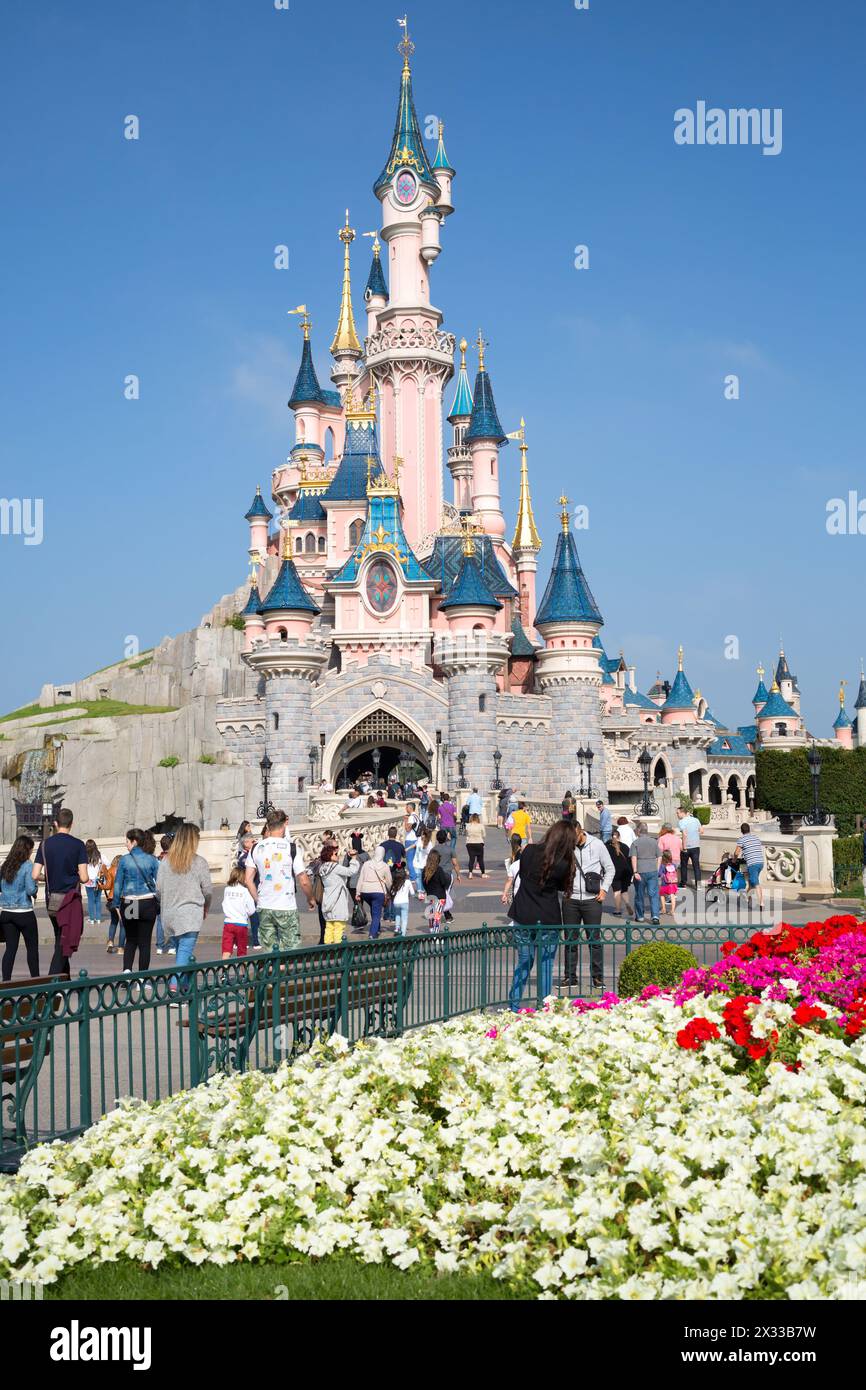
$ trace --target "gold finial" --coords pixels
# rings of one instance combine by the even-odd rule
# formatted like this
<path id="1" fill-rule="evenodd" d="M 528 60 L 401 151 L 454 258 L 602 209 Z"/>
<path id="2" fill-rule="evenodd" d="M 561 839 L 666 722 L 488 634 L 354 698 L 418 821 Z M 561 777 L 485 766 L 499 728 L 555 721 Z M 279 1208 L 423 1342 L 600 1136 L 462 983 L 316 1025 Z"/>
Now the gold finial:
<path id="1" fill-rule="evenodd" d="M 760 682 L 762 682 L 765 674 L 765 669 L 762 664 L 759 663 L 757 670 L 758 677 Z"/>
<path id="2" fill-rule="evenodd" d="M 466 366 L 466 353 L 468 348 L 468 344 L 466 338 L 462 337 L 458 345 L 461 353 L 461 370 L 465 370 Z"/>
<path id="3" fill-rule="evenodd" d="M 563 494 L 559 499 L 559 503 L 561 510 L 560 517 L 562 530 L 563 534 L 568 535 L 569 531 L 569 498 Z"/>
<path id="4" fill-rule="evenodd" d="M 848 682 L 846 680 L 842 679 L 840 683 L 839 692 L 839 699 L 840 707 L 844 709 L 845 699 L 845 688 Z"/>
<path id="5" fill-rule="evenodd" d="M 464 515 L 460 521 L 462 536 L 462 552 L 464 556 L 474 556 L 476 552 L 476 548 L 474 538 L 475 529 L 471 519 L 468 515 Z"/>
<path id="6" fill-rule="evenodd" d="M 403 72 L 404 76 L 410 75 L 410 68 L 409 59 L 415 50 L 415 46 L 409 37 L 408 26 L 408 18 L 405 14 L 402 18 L 398 17 L 397 22 L 403 31 L 403 36 L 397 47 L 397 51 L 402 54 L 404 60 L 403 65 Z"/>
<path id="7" fill-rule="evenodd" d="M 479 362 L 479 370 L 485 370 L 485 361 L 484 356 L 485 350 L 488 345 L 483 338 L 480 328 L 476 340 L 476 345 L 478 350 Z"/>
<path id="8" fill-rule="evenodd" d="M 376 259 L 379 259 L 380 253 L 380 245 L 377 231 L 368 231 L 361 234 L 365 237 L 373 238 L 373 254 Z"/>
<path id="9" fill-rule="evenodd" d="M 288 528 L 284 532 L 284 539 L 282 555 L 283 560 L 287 560 L 291 559 L 291 540 Z"/>
<path id="10" fill-rule="evenodd" d="M 440 119 L 438 122 L 438 137 L 441 142 L 444 134 L 444 121 Z"/>
<path id="11" fill-rule="evenodd" d="M 542 543 L 534 520 L 529 485 L 527 459 L 528 448 L 525 435 L 525 420 L 522 416 L 519 429 L 510 437 L 518 438 L 521 457 L 521 472 L 518 511 L 516 527 L 512 544 L 512 551 L 525 550 L 537 552 L 541 549 Z"/>
<path id="12" fill-rule="evenodd" d="M 683 658 L 684 652 L 681 644 L 678 649 L 678 671 L 681 672 L 683 671 Z"/>
<path id="13" fill-rule="evenodd" d="M 771 694 L 779 692 L 780 688 L 777 680 L 774 677 L 771 687 Z"/>
<path id="14" fill-rule="evenodd" d="M 301 315 L 301 325 L 305 340 L 308 341 L 310 337 L 311 320 L 308 315 L 306 305 L 300 305 L 294 309 L 287 311 L 289 315 Z"/>
<path id="15" fill-rule="evenodd" d="M 338 235 L 344 246 L 344 265 L 340 312 L 336 331 L 330 349 L 332 355 L 338 353 L 352 353 L 360 356 L 361 350 L 355 326 L 352 303 L 350 269 L 350 246 L 355 237 L 355 232 L 349 223 L 349 212 L 346 208 L 345 225 L 339 229 Z"/>

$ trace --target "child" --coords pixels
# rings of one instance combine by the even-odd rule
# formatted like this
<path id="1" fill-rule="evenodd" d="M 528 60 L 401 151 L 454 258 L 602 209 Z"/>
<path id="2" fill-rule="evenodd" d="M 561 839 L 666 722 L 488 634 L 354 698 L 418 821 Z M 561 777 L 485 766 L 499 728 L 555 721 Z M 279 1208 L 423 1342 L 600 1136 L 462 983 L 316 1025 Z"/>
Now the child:
<path id="1" fill-rule="evenodd" d="M 236 945 L 238 957 L 247 955 L 249 919 L 255 911 L 255 902 L 245 884 L 245 869 L 237 864 L 230 871 L 227 885 L 223 897 L 223 911 L 225 919 L 222 940 L 222 960 L 231 958 Z"/>
<path id="2" fill-rule="evenodd" d="M 414 864 L 418 885 L 417 894 L 420 902 L 426 901 L 426 890 L 424 876 L 424 871 L 428 857 L 433 847 L 432 832 L 426 826 L 421 829 L 419 839 L 415 849 Z"/>
<path id="3" fill-rule="evenodd" d="M 405 866 L 401 864 L 396 866 L 392 871 L 392 888 L 391 892 L 395 918 L 395 933 L 403 936 L 407 935 L 410 896 L 415 895 L 415 888 Z"/>
<path id="4" fill-rule="evenodd" d="M 659 870 L 659 891 L 664 915 L 673 915 L 679 883 L 679 868 L 674 864 L 671 850 L 665 850 L 662 855 Z"/>

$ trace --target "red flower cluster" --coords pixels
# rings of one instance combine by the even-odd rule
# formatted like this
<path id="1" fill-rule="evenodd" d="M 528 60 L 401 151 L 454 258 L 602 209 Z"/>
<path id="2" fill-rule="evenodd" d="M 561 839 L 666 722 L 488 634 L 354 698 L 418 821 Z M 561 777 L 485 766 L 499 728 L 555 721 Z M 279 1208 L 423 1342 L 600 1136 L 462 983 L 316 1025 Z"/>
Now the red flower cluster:
<path id="1" fill-rule="evenodd" d="M 721 1036 L 718 1026 L 706 1018 L 696 1018 L 689 1021 L 687 1025 L 677 1033 L 676 1041 L 680 1047 L 689 1050 L 699 1050 L 705 1042 L 717 1039 Z"/>
<path id="2" fill-rule="evenodd" d="M 852 1038 L 866 1032 L 866 991 L 864 991 L 856 1005 L 849 1009 L 845 1026 L 845 1033 Z"/>
<path id="3" fill-rule="evenodd" d="M 761 1002 L 757 996 L 740 995 L 730 1000 L 725 1006 L 723 1012 L 725 1031 L 737 1045 L 745 1048 L 750 1058 L 757 1061 L 770 1052 L 774 1051 L 778 1043 L 778 1033 L 773 1029 L 765 1038 L 753 1037 L 748 1014 L 752 1006 Z"/>
<path id="4" fill-rule="evenodd" d="M 824 921 L 809 923 L 803 926 L 793 926 L 783 923 L 767 931 L 753 934 L 747 942 L 740 944 L 726 941 L 722 947 L 722 955 L 745 961 L 758 957 L 783 956 L 793 957 L 804 950 L 811 955 L 822 947 L 832 944 L 841 937 L 856 932 L 866 932 L 866 923 L 860 922 L 852 915 L 830 917 Z"/>
<path id="5" fill-rule="evenodd" d="M 802 1002 L 794 1011 L 792 1017 L 792 1021 L 800 1026 L 805 1026 L 815 1021 L 826 1018 L 827 1014 L 825 1010 L 819 1006 L 813 1006 Z"/>

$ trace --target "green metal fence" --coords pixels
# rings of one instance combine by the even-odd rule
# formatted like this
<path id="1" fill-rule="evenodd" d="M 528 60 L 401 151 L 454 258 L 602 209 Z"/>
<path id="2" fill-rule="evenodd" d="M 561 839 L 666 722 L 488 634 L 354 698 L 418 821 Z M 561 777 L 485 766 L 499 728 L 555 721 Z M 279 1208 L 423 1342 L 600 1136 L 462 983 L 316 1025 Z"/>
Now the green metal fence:
<path id="1" fill-rule="evenodd" d="M 102 977 L 86 976 L 34 986 L 25 981 L 0 988 L 0 1061 L 2 1068 L 0 1167 L 13 1168 L 31 1143 L 76 1136 L 127 1096 L 155 1101 L 201 1083 L 219 1073 L 270 1068 L 309 1049 L 317 1038 L 339 1031 L 352 1043 L 363 1037 L 387 1037 L 474 1011 L 540 1003 L 548 992 L 587 995 L 600 974 L 603 987 L 614 990 L 621 960 L 639 943 L 661 939 L 687 946 L 702 964 L 715 962 L 725 941 L 747 939 L 751 927 L 668 925 L 657 927 L 628 924 L 597 927 L 488 927 L 322 947 Z M 566 970 L 578 983 L 568 991 L 562 982 Z M 518 965 L 523 988 L 519 998 L 514 983 Z"/>

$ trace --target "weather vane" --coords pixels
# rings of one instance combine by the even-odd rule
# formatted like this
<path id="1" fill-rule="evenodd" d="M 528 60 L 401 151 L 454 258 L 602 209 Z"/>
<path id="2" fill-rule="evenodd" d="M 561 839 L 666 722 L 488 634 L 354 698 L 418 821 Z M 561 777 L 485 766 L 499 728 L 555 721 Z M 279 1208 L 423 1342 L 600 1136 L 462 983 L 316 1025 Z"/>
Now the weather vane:
<path id="1" fill-rule="evenodd" d="M 355 238 L 355 231 L 349 226 L 349 210 L 346 208 L 345 221 L 344 226 L 340 228 L 338 234 L 340 239 L 347 245 L 351 243 Z"/>
<path id="2" fill-rule="evenodd" d="M 409 60 L 415 50 L 415 46 L 409 37 L 408 26 L 408 18 L 406 14 L 401 18 L 398 17 L 397 22 L 403 31 L 403 36 L 398 46 L 398 50 L 402 55 L 404 59 L 404 70 L 408 70 L 409 66 Z"/>
<path id="3" fill-rule="evenodd" d="M 482 332 L 479 327 L 476 343 L 479 357 L 479 370 L 484 370 L 484 356 L 485 350 L 488 344 L 483 338 Z"/>

